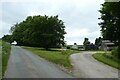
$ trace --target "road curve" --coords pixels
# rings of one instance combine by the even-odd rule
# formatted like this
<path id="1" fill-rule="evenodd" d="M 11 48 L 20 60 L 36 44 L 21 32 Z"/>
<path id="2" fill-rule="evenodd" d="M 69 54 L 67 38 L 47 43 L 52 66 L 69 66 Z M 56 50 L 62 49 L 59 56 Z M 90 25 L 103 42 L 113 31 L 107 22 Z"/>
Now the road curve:
<path id="1" fill-rule="evenodd" d="M 79 78 L 118 78 L 118 70 L 114 68 L 100 62 L 94 59 L 91 55 L 95 53 L 96 52 L 81 52 L 83 53 L 72 54 L 70 57 L 71 63 L 73 66 L 73 75 Z"/>
<path id="2" fill-rule="evenodd" d="M 55 65 L 34 54 L 26 50 L 21 48 L 21 47 L 16 46 L 12 46 L 12 48 L 10 58 L 8 64 L 8 65 L 4 78 L 71 78 L 73 77 L 69 75 L 61 70 Z"/>

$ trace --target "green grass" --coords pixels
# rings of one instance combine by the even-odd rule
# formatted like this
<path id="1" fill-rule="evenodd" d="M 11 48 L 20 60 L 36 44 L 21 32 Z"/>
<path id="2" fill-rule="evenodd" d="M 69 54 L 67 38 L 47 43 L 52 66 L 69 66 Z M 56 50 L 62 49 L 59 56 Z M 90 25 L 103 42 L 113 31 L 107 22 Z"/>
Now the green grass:
<path id="1" fill-rule="evenodd" d="M 5 70 L 6 70 L 9 57 L 10 56 L 11 46 L 9 43 L 2 41 L 2 76 L 4 76 Z"/>
<path id="2" fill-rule="evenodd" d="M 107 53 L 95 53 L 97 54 L 93 54 L 93 57 L 99 61 L 100 61 L 115 68 L 120 69 L 120 61 L 117 61 L 113 59 L 106 56 L 104 55 Z"/>
<path id="3" fill-rule="evenodd" d="M 0 39 L 0 80 L 2 77 L 2 46 L 1 48 L 2 44 L 2 41 Z"/>
<path id="4" fill-rule="evenodd" d="M 105 53 L 106 51 L 102 50 L 83 50 L 86 52 L 92 52 L 101 53 Z M 111 51 L 107 51 L 108 52 L 106 53 L 111 53 Z"/>
<path id="5" fill-rule="evenodd" d="M 47 51 L 41 48 L 27 47 L 22 47 L 38 55 L 43 58 L 45 58 L 45 59 L 57 64 L 61 65 L 69 69 L 70 68 L 72 68 L 72 65 L 70 64 L 69 55 L 70 55 L 79 51 L 74 50 L 67 50 L 63 52 L 58 49 L 51 49 L 51 51 Z"/>

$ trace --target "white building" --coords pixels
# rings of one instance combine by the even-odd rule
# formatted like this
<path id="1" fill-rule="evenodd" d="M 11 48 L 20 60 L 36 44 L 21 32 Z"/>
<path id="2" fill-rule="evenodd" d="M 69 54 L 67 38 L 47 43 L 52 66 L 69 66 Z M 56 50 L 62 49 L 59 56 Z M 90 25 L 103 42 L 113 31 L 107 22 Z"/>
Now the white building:
<path id="1" fill-rule="evenodd" d="M 101 43 L 100 49 L 103 50 L 112 50 L 115 46 L 116 45 L 112 42 L 108 40 L 103 40 Z"/>
<path id="2" fill-rule="evenodd" d="M 73 49 L 78 49 L 78 47 L 76 43 L 74 43 L 74 45 L 70 48 Z"/>

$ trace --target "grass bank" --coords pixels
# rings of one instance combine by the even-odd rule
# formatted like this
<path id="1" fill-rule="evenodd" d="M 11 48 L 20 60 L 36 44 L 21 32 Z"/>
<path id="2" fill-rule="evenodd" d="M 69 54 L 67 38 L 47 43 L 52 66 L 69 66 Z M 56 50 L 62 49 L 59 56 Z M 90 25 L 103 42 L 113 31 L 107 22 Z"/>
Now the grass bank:
<path id="1" fill-rule="evenodd" d="M 115 68 L 120 69 L 120 61 L 116 60 L 113 59 L 106 56 L 105 55 L 106 53 L 96 53 L 97 54 L 93 54 L 93 57 L 99 61 L 100 61 Z M 109 54 L 111 53 L 107 53 L 108 54 Z"/>
<path id="2" fill-rule="evenodd" d="M 11 46 L 9 43 L 2 41 L 2 76 L 4 76 L 5 70 L 6 70 L 9 57 L 10 56 Z"/>
<path id="3" fill-rule="evenodd" d="M 70 55 L 74 53 L 75 53 L 79 52 L 75 50 L 70 50 L 62 51 L 59 49 L 52 49 L 48 51 L 46 51 L 46 50 L 42 48 L 28 47 L 21 47 L 24 48 L 38 55 L 43 58 L 45 58 L 45 59 L 57 64 L 58 64 L 67 68 L 71 68 L 72 66 L 70 63 L 69 59 L 69 55 Z"/>
<path id="4" fill-rule="evenodd" d="M 0 39 L 0 80 L 2 77 L 2 41 Z"/>

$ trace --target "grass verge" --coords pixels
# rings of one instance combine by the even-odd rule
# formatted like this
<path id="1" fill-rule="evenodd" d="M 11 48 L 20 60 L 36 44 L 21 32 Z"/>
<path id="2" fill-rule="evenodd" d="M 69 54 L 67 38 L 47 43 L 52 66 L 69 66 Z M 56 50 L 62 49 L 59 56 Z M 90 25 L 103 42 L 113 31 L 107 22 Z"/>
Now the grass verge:
<path id="1" fill-rule="evenodd" d="M 2 79 L 2 41 L 0 39 L 0 79 Z"/>
<path id="2" fill-rule="evenodd" d="M 111 66 L 115 68 L 120 69 L 120 61 L 117 61 L 108 57 L 105 56 L 106 53 L 95 53 L 97 54 L 93 54 L 92 56 L 99 61 Z"/>
<path id="3" fill-rule="evenodd" d="M 10 56 L 11 46 L 9 43 L 2 41 L 2 76 L 4 76 L 5 70 L 6 70 L 9 57 Z"/>
<path id="4" fill-rule="evenodd" d="M 38 55 L 43 58 L 45 58 L 45 59 L 57 64 L 58 64 L 65 67 L 66 68 L 72 68 L 72 65 L 70 64 L 69 55 L 71 55 L 71 54 L 79 52 L 79 51 L 74 50 L 70 50 L 62 51 L 59 49 L 52 49 L 49 51 L 47 51 L 42 48 L 28 47 L 23 47 L 22 45 L 22 48 L 24 48 Z"/>

